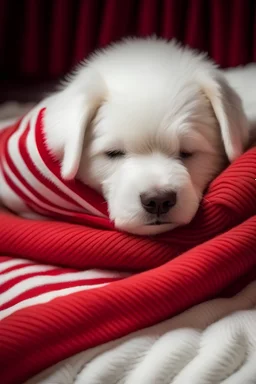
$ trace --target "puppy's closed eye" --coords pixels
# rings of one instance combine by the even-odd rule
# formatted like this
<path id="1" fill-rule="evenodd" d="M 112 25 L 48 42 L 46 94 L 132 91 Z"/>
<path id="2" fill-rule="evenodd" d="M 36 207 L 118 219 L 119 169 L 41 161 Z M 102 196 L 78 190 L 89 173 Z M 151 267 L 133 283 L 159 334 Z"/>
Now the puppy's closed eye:
<path id="1" fill-rule="evenodd" d="M 113 150 L 105 152 L 105 155 L 110 159 L 115 159 L 120 158 L 125 156 L 125 152 L 121 150 Z"/>
<path id="2" fill-rule="evenodd" d="M 179 155 L 180 159 L 185 159 L 189 158 L 193 156 L 193 153 L 186 151 L 180 151 Z"/>

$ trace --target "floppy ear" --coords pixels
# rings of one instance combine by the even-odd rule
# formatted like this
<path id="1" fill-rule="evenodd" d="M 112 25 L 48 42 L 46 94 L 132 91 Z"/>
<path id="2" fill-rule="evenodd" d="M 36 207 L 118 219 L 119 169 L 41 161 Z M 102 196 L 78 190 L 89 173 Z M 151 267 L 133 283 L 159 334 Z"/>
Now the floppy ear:
<path id="1" fill-rule="evenodd" d="M 249 124 L 244 112 L 241 100 L 237 93 L 232 89 L 224 77 L 216 70 L 201 72 L 198 78 L 198 81 L 202 89 L 211 103 L 213 109 L 219 124 L 222 138 L 226 154 L 230 162 L 232 162 L 242 154 L 246 148 L 248 142 L 249 128 Z"/>
<path id="2" fill-rule="evenodd" d="M 99 74 L 91 69 L 82 68 L 66 88 L 48 99 L 49 103 L 46 109 L 46 113 L 45 118 L 48 144 L 52 151 L 60 161 L 61 165 L 61 176 L 66 180 L 73 179 L 77 174 L 83 149 L 84 143 L 85 132 L 93 117 L 106 95 L 106 89 L 103 81 Z"/>

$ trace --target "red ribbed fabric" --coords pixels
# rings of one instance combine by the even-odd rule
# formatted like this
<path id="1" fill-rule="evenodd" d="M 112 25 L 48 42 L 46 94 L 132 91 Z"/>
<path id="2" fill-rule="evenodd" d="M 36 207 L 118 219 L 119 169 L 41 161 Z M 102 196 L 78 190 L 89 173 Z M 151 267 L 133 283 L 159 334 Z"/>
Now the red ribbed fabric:
<path id="1" fill-rule="evenodd" d="M 94 49 L 129 35 L 142 36 L 155 34 L 169 39 L 174 37 L 186 44 L 198 49 L 206 51 L 222 66 L 234 66 L 247 63 L 256 60 L 255 32 L 256 2 L 252 0 L 116 0 L 57 0 L 53 1 L 37 0 L 22 0 L 16 1 L 0 0 L 0 69 L 3 76 L 12 80 L 15 76 L 21 78 L 28 76 L 37 79 L 54 78 L 65 74 L 72 66 L 85 57 Z"/>
<path id="2" fill-rule="evenodd" d="M 75 353 L 111 340 L 168 318 L 200 302 L 223 292 L 230 295 L 256 277 L 256 148 L 246 153 L 226 170 L 212 183 L 195 220 L 190 226 L 154 238 L 134 237 L 111 230 L 100 230 L 71 224 L 56 222 L 40 222 L 24 220 L 7 213 L 0 213 L 0 255 L 11 255 L 13 259 L 22 257 L 39 263 L 52 264 L 84 270 L 94 268 L 139 272 L 123 279 L 118 279 L 98 288 L 67 294 L 63 297 L 57 297 L 43 304 L 37 304 L 17 310 L 0 320 L 0 362 L 1 382 L 8 384 L 21 382 L 47 367 Z"/>

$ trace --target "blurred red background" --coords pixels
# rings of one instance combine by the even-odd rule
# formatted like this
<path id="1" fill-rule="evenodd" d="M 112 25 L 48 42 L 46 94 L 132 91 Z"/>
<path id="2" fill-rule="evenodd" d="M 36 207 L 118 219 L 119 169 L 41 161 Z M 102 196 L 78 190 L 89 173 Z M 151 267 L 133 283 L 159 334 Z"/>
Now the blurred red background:
<path id="1" fill-rule="evenodd" d="M 256 60 L 256 0 L 250 0 L 18 0 L 0 0 L 0 100 L 18 98 L 29 100 L 36 97 L 93 50 L 125 36 L 146 36 L 154 34 L 167 38 L 175 37 L 180 41 L 200 50 L 206 51 L 221 67 L 235 66 Z M 29 91 L 24 94 L 24 85 Z"/>

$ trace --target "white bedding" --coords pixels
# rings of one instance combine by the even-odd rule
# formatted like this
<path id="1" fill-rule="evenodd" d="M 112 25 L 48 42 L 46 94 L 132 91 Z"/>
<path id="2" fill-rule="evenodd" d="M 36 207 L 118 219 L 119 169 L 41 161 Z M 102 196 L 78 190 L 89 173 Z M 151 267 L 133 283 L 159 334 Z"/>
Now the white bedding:
<path id="1" fill-rule="evenodd" d="M 194 307 L 171 319 L 155 326 L 140 331 L 123 338 L 96 348 L 85 351 L 65 360 L 43 372 L 27 382 L 26 384 L 144 384 L 215 384 L 219 383 L 228 384 L 251 384 L 256 383 L 256 280 L 233 298 L 211 300 Z"/>

